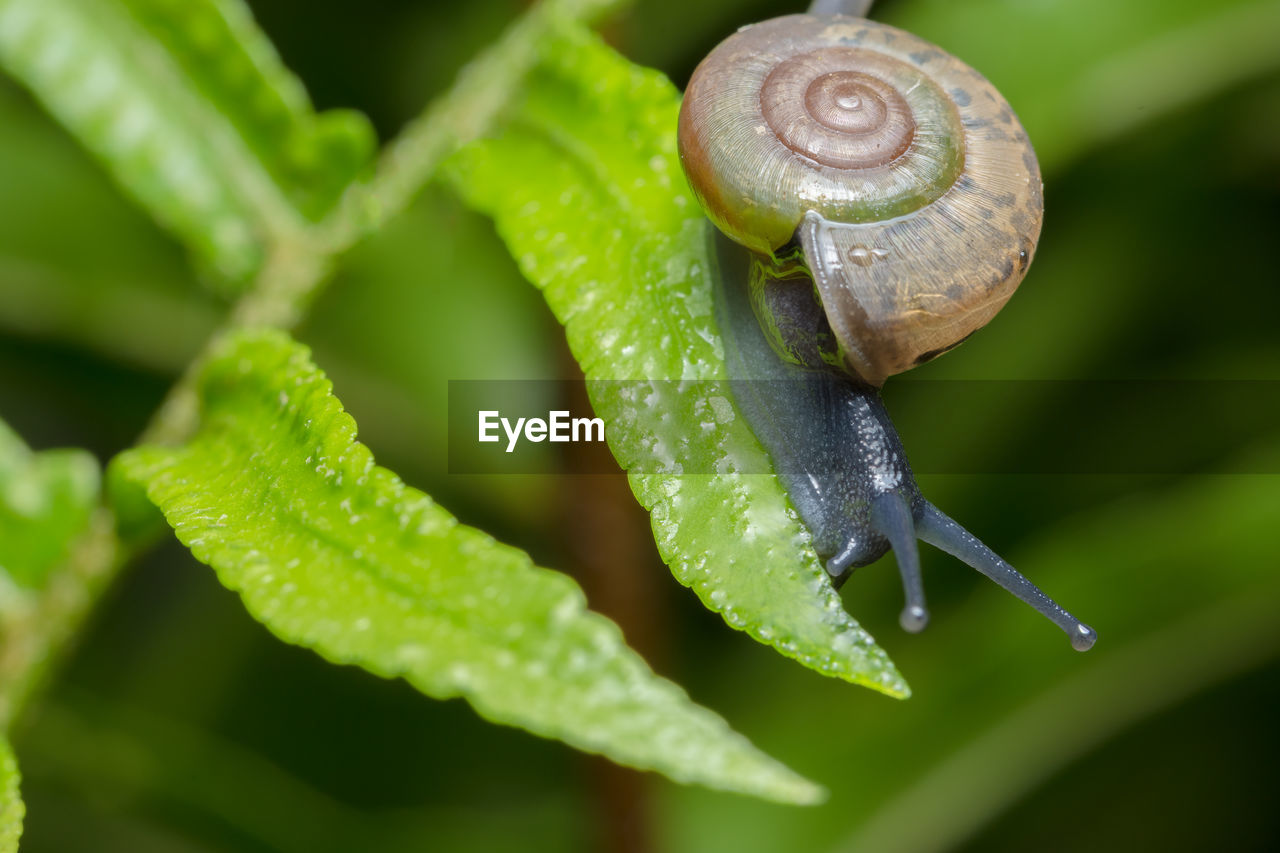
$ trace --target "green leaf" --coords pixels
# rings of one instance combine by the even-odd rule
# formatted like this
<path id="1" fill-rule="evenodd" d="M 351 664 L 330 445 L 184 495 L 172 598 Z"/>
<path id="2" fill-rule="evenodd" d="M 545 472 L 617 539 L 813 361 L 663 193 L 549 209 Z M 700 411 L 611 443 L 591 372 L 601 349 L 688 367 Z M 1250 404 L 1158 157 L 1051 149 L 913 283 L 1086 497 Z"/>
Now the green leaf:
<path id="1" fill-rule="evenodd" d="M 7 739 L 0 737 L 0 853 L 14 853 L 18 852 L 25 809 L 19 790 L 20 776 L 16 761 Z"/>
<path id="2" fill-rule="evenodd" d="M 0 327 L 25 337 L 65 341 L 156 372 L 179 373 L 211 331 L 223 308 L 216 296 L 193 289 L 192 270 L 182 250 L 140 209 L 124 196 L 87 152 L 9 80 L 0 77 L 0 182 L 7 203 L 0 205 Z"/>
<path id="3" fill-rule="evenodd" d="M 421 691 L 437 698 L 463 696 L 488 720 L 519 726 L 636 767 L 658 770 L 675 779 L 795 803 L 815 802 L 821 790 L 758 751 L 714 713 L 692 703 L 679 687 L 656 676 L 626 644 L 614 623 L 588 611 L 581 591 L 567 576 L 535 567 L 526 555 L 458 522 L 429 498 L 374 463 L 369 450 L 355 441 L 355 427 L 304 348 L 276 331 L 233 336 L 207 364 L 198 383 L 204 413 L 197 437 L 182 448 L 145 447 L 126 452 L 118 461 L 125 475 L 140 482 L 196 558 L 214 567 L 225 585 L 240 593 L 249 611 L 285 641 L 312 648 L 331 661 L 357 664 L 383 677 L 402 676 Z"/>
<path id="4" fill-rule="evenodd" d="M 10 428 L 0 421 L 0 581 L 5 579 L 21 588 L 38 588 L 67 555 L 71 544 L 86 528 L 99 491 L 99 467 L 93 456 L 82 450 L 55 450 L 33 453 Z M 0 588 L 0 611 L 5 592 Z"/>
<path id="5" fill-rule="evenodd" d="M 241 0 L 0 0 L 0 63 L 32 90 L 58 119 L 106 164 L 118 181 L 201 258 L 227 279 L 244 279 L 258 269 L 274 242 L 290 239 L 327 212 L 371 158 L 375 136 L 364 117 L 346 111 L 315 115 L 300 82 L 285 69 Z"/>
<path id="6" fill-rule="evenodd" d="M 499 134 L 463 149 L 451 164 L 455 186 L 469 203 L 491 214 L 526 276 L 539 287 L 566 330 L 569 345 L 589 380 L 727 379 L 719 333 L 713 316 L 705 218 L 686 187 L 674 144 L 679 95 L 662 75 L 632 65 L 582 30 L 566 27 L 543 45 L 542 61 Z M 675 577 L 733 625 L 817 671 L 899 696 L 909 690 L 887 656 L 841 606 L 782 487 L 773 475 L 739 473 L 771 470 L 762 447 L 712 383 L 693 382 L 677 395 L 670 383 L 654 382 L 652 406 L 638 405 L 629 398 L 636 383 L 591 383 L 592 401 L 620 464 L 629 469 L 650 458 L 654 443 L 680 449 L 682 459 L 714 474 L 682 475 L 629 472 L 633 491 L 651 513 L 656 540 Z"/>

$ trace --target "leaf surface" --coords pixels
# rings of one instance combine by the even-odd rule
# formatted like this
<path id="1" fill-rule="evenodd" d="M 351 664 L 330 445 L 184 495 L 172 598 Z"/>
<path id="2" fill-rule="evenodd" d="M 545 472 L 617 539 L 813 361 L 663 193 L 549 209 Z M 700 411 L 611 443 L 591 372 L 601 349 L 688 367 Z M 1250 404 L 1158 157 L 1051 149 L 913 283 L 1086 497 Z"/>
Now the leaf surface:
<path id="1" fill-rule="evenodd" d="M 457 521 L 424 494 L 405 485 L 355 440 L 355 427 L 304 348 L 278 332 L 242 333 L 207 363 L 198 386 L 204 412 L 198 435 L 182 448 L 145 447 L 126 452 L 118 461 L 124 476 L 140 483 L 196 558 L 214 567 L 224 585 L 240 593 L 249 611 L 285 641 L 312 648 L 331 661 L 356 664 L 383 677 L 402 676 L 422 692 L 438 698 L 464 696 L 486 719 L 522 727 L 635 767 L 658 770 L 671 778 L 788 802 L 813 802 L 821 790 L 763 754 L 713 713 L 691 702 L 679 687 L 654 675 L 610 621 L 589 611 L 580 589 L 565 575 L 535 567 L 527 555 Z"/>
<path id="2" fill-rule="evenodd" d="M 595 412 L 607 422 L 606 435 L 641 504 L 650 510 L 657 546 L 676 577 L 733 626 L 818 671 L 901 697 L 909 690 L 887 656 L 841 606 L 782 487 L 771 471 L 765 452 L 724 394 L 725 363 L 712 303 L 707 221 L 685 185 L 674 142 L 679 95 L 665 77 L 631 64 L 581 29 L 566 27 L 544 44 L 542 60 L 499 133 L 463 149 L 452 163 L 453 184 L 470 204 L 493 215 L 514 257 L 564 325 L 570 347 L 589 380 L 641 380 L 590 383 Z M 640 467 L 665 452 L 674 461 L 671 474 Z"/>
<path id="3" fill-rule="evenodd" d="M 130 193 L 224 279 L 244 280 L 258 268 L 273 242 L 293 236 L 327 212 L 373 156 L 374 134 L 365 117 L 347 111 L 315 114 L 299 81 L 287 70 L 240 0 L 0 0 L 0 64 L 29 87 L 55 116 L 101 160 Z"/>

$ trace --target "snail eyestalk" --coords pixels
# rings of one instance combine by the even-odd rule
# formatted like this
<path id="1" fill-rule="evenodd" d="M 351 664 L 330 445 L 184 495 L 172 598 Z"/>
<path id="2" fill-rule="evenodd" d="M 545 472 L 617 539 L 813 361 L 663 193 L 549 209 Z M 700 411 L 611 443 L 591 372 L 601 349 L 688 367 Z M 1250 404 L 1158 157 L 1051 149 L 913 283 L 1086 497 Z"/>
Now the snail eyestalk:
<path id="1" fill-rule="evenodd" d="M 1088 651 L 1096 642 L 1096 632 L 1064 609 L 1015 569 L 974 536 L 931 504 L 926 503 L 922 517 L 916 522 L 916 530 L 920 539 L 944 551 L 980 572 L 1051 620 L 1067 634 L 1076 651 Z"/>
<path id="2" fill-rule="evenodd" d="M 888 539 L 898 564 L 904 588 L 905 606 L 900 616 L 900 623 L 903 629 L 912 633 L 918 633 L 927 626 L 928 619 L 912 512 L 905 498 L 897 492 L 887 492 L 873 499 L 870 511 L 870 521 L 873 529 Z"/>

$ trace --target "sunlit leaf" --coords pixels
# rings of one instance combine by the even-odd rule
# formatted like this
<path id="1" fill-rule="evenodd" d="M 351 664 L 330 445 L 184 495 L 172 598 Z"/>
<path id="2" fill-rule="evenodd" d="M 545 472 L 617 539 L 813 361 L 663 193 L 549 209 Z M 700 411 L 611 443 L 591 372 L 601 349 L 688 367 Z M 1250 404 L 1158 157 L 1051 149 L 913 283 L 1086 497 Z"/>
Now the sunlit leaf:
<path id="1" fill-rule="evenodd" d="M 373 135 L 367 120 L 350 112 L 315 114 L 299 81 L 284 68 L 269 42 L 257 29 L 241 0 L 0 0 L 0 64 L 29 87 L 62 122 L 105 163 L 121 184 L 217 272 L 228 279 L 242 279 L 258 268 L 271 241 L 292 235 L 329 210 L 372 155 Z"/>
<path id="2" fill-rule="evenodd" d="M 206 367 L 199 385 L 204 414 L 198 435 L 182 449 L 147 447 L 127 452 L 119 461 L 126 476 L 140 482 L 196 558 L 216 568 L 223 583 L 240 593 L 250 612 L 283 639 L 386 677 L 401 676 L 423 692 L 439 698 L 463 696 L 486 718 L 528 729 L 637 767 L 659 770 L 672 778 L 789 802 L 812 802 L 821 791 L 754 748 L 716 715 L 692 703 L 679 687 L 654 675 L 626 644 L 614 623 L 587 610 L 582 592 L 567 576 L 535 567 L 526 555 L 458 522 L 424 494 L 406 486 L 355 440 L 355 427 L 304 348 L 276 332 L 236 336 Z"/>
<path id="3" fill-rule="evenodd" d="M 674 145 L 679 95 L 664 77 L 630 64 L 584 32 L 567 29 L 544 47 L 544 59 L 502 133 L 464 150 L 456 160 L 455 183 L 464 198 L 493 215 L 514 256 L 565 326 L 569 344 L 589 380 L 717 380 L 727 376 L 712 306 L 705 218 L 687 190 Z M 651 511 L 657 545 L 676 577 L 734 626 L 820 672 L 903 696 L 908 688 L 881 649 L 841 607 L 780 484 L 773 476 L 740 472 L 770 470 L 761 446 L 713 385 L 693 384 L 676 394 L 671 383 L 654 382 L 648 406 L 633 398 L 635 383 L 594 385 L 591 403 L 605 421 L 612 450 L 624 467 L 635 467 L 657 443 L 674 449 L 685 463 L 713 473 L 685 476 L 631 471 L 631 484 L 640 502 Z"/>
<path id="4" fill-rule="evenodd" d="M 20 776 L 17 764 L 7 739 L 0 737 L 0 853 L 17 853 L 22 832 L 22 824 L 25 808 L 19 792 Z"/>
<path id="5" fill-rule="evenodd" d="M 98 463 L 89 453 L 79 450 L 55 450 L 33 453 L 12 430 L 0 420 L 0 583 L 6 581 L 22 588 L 36 588 L 66 556 L 72 542 L 86 527 L 97 498 L 99 483 Z M 0 603 L 4 597 L 4 590 L 0 588 Z"/>

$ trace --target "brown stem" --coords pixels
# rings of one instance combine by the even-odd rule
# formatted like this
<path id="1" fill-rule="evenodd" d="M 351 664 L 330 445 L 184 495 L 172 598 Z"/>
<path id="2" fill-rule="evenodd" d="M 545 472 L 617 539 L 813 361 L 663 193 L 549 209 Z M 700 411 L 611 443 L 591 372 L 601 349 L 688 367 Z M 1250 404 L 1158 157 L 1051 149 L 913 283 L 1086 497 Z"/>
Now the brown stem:
<path id="1" fill-rule="evenodd" d="M 592 609 L 613 619 L 621 628 L 629 644 L 653 664 L 661 659 L 663 651 L 656 602 L 661 564 L 650 534 L 647 515 L 634 499 L 625 476 L 603 442 L 567 443 L 562 493 L 561 539 L 567 546 L 567 570 L 580 581 Z M 587 782 L 597 817 L 593 849 L 623 853 L 644 853 L 655 849 L 650 776 L 615 764 L 600 756 L 586 757 Z M 583 381 L 566 382 L 566 408 L 576 413 L 591 410 Z M 567 376 L 583 377 L 565 346 L 561 358 Z"/>

